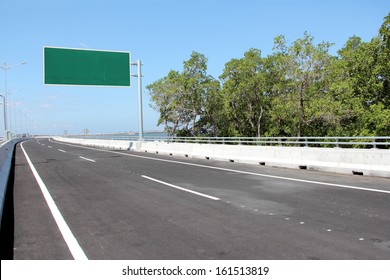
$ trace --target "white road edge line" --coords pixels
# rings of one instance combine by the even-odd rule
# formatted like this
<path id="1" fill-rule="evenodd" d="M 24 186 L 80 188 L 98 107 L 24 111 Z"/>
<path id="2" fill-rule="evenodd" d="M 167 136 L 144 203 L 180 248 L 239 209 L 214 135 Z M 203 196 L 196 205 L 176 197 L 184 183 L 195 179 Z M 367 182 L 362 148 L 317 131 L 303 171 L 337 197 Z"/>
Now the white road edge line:
<path id="1" fill-rule="evenodd" d="M 169 160 L 165 159 L 155 158 L 137 155 L 120 152 L 113 151 L 100 149 L 65 143 L 58 141 L 52 143 L 54 143 L 87 149 L 117 154 L 133 157 L 140 158 L 157 161 L 166 162 L 191 166 L 193 166 L 211 169 L 224 171 L 256 176 L 271 178 L 282 180 L 292 181 L 305 183 L 312 184 L 329 186 L 341 188 L 358 190 L 374 192 L 390 194 L 390 190 L 384 190 L 371 188 L 367 188 L 348 185 L 339 184 L 323 182 L 309 180 L 299 179 L 288 177 L 278 176 L 258 173 L 238 170 L 205 165 L 186 162 Z M 51 140 L 48 141 L 52 142 Z"/>
<path id="2" fill-rule="evenodd" d="M 58 149 L 58 151 L 65 153 L 67 152 L 61 149 Z"/>
<path id="3" fill-rule="evenodd" d="M 62 235 L 72 255 L 75 260 L 88 260 L 88 259 L 83 250 L 64 219 L 61 213 L 56 205 L 47 188 L 31 161 L 28 155 L 23 146 L 22 142 L 21 147 L 28 163 L 35 178 L 39 186 L 53 216 Z"/>
<path id="4" fill-rule="evenodd" d="M 79 158 L 92 162 L 96 162 L 96 161 L 91 159 L 80 156 L 79 157 Z"/>
<path id="5" fill-rule="evenodd" d="M 167 186 L 180 190 L 187 192 L 203 197 L 213 200 L 217 201 L 221 199 L 219 198 L 201 193 L 177 186 L 160 180 L 155 179 L 145 175 L 141 175 L 141 177 Z"/>

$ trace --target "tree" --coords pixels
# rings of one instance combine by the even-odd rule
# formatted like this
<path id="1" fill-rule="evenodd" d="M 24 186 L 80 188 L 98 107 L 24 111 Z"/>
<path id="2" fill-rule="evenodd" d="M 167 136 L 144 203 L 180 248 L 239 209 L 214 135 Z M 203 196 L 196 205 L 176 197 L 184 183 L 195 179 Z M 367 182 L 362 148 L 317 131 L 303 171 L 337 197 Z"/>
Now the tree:
<path id="1" fill-rule="evenodd" d="M 157 125 L 164 123 L 165 129 L 169 137 L 175 134 L 180 122 L 182 121 L 185 109 L 182 101 L 182 97 L 184 89 L 182 85 L 181 79 L 181 75 L 176 71 L 171 70 L 167 76 L 151 84 L 146 87 L 149 91 L 151 95 L 151 99 L 153 102 L 151 105 L 152 108 L 160 112 L 160 117 L 158 121 Z"/>
<path id="2" fill-rule="evenodd" d="M 151 107 L 160 112 L 160 118 L 157 125 L 164 123 L 166 132 L 170 135 L 177 135 L 185 136 L 198 134 L 202 130 L 201 126 L 207 126 L 206 118 L 201 118 L 208 107 L 208 99 L 214 96 L 219 87 L 219 83 L 212 77 L 207 74 L 207 58 L 203 55 L 193 51 L 189 60 L 183 62 L 183 71 L 181 72 L 171 70 L 167 76 L 145 87 L 150 91 L 152 103 Z M 208 122 L 214 119 L 210 116 L 208 116 Z"/>
<path id="3" fill-rule="evenodd" d="M 378 78 L 382 84 L 382 92 L 381 96 L 382 102 L 387 108 L 390 108 L 390 12 L 384 19 L 383 23 L 379 30 L 379 45 L 380 43 L 379 50 L 377 70 L 376 72 Z"/>
<path id="4" fill-rule="evenodd" d="M 197 128 L 197 135 L 213 136 L 215 137 L 221 135 L 220 124 L 226 122 L 225 116 L 223 110 L 223 102 L 221 93 L 220 88 L 220 82 L 217 80 L 213 80 L 208 82 L 208 89 L 205 94 L 204 97 L 202 109 L 202 113 L 199 119 L 196 124 Z"/>
<path id="5" fill-rule="evenodd" d="M 185 134 L 195 135 L 199 132 L 199 128 L 196 124 L 200 117 L 203 113 L 205 109 L 208 92 L 213 89 L 210 88 L 211 84 L 214 79 L 211 76 L 207 75 L 207 58 L 202 54 L 196 52 L 192 52 L 190 59 L 183 62 L 183 68 L 184 68 L 182 73 L 183 79 L 186 107 L 188 111 L 188 119 L 191 123 L 191 126 L 187 125 L 186 126 L 184 133 Z"/>
<path id="6" fill-rule="evenodd" d="M 255 136 L 260 137 L 262 134 L 262 127 L 263 117 L 268 105 L 268 100 L 264 63 L 260 50 L 255 49 L 251 49 L 245 53 L 243 58 L 239 59 L 233 59 L 225 65 L 225 69 L 220 77 L 223 83 L 222 91 L 224 96 L 225 102 L 224 101 L 226 115 L 231 120 L 231 124 L 227 132 L 228 135 Z"/>
<path id="7" fill-rule="evenodd" d="M 390 124 L 388 115 L 390 114 L 390 98 L 388 90 L 389 72 L 389 58 L 385 58 L 388 51 L 386 44 L 386 21 L 390 17 L 388 16 L 381 28 L 382 35 L 374 38 L 369 42 L 364 42 L 358 37 L 354 36 L 350 38 L 339 52 L 339 59 L 333 66 L 333 75 L 330 85 L 331 93 L 336 101 L 338 101 L 343 109 L 341 119 L 342 132 L 347 135 L 390 135 Z"/>
<path id="8" fill-rule="evenodd" d="M 303 38 L 298 38 L 289 48 L 283 36 L 278 36 L 275 40 L 275 47 L 276 53 L 274 53 L 277 67 L 284 77 L 282 84 L 279 88 L 279 97 L 280 101 L 274 101 L 281 105 L 285 104 L 285 111 L 290 112 L 291 116 L 290 120 L 294 125 L 295 129 L 289 129 L 288 133 L 292 133 L 298 136 L 303 136 L 310 126 L 312 119 L 308 114 L 307 107 L 311 101 L 321 97 L 327 90 L 325 82 L 327 71 L 332 60 L 329 54 L 329 49 L 332 43 L 324 42 L 317 45 L 313 45 L 314 37 L 305 32 Z"/>

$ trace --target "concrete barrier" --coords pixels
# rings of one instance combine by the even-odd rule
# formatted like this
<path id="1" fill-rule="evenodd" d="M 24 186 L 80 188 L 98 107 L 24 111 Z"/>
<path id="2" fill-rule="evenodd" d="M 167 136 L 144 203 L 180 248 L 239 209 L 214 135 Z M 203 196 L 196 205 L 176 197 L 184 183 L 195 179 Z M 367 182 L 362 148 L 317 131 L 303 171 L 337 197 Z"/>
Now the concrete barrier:
<path id="1" fill-rule="evenodd" d="M 60 138 L 56 137 L 57 140 L 86 145 L 91 145 L 112 148 L 123 147 L 139 152 L 148 152 L 179 156 L 226 161 L 269 166 L 324 171 L 338 173 L 367 175 L 371 176 L 390 177 L 390 150 L 374 149 L 365 149 L 294 147 L 264 146 L 205 144 L 185 143 L 149 142 L 140 142 L 105 140 Z"/>
<path id="2" fill-rule="evenodd" d="M 141 151 L 154 152 L 198 158 L 212 159 L 251 164 L 264 165 L 278 167 L 325 171 L 338 173 L 357 174 L 386 177 L 390 177 L 390 150 L 372 149 L 357 149 L 323 148 L 290 147 L 268 146 L 227 145 L 201 144 L 173 143 L 157 142 L 143 142 L 134 144 L 134 150 Z"/>
<path id="3" fill-rule="evenodd" d="M 9 181 L 10 174 L 12 167 L 12 163 L 14 151 L 14 148 L 17 143 L 23 140 L 24 139 L 12 139 L 1 144 L 0 147 L 0 217 L 2 221 L 3 215 L 3 211 L 4 205 L 6 198 L 7 188 Z"/>
<path id="4" fill-rule="evenodd" d="M 106 140 L 98 139 L 81 139 L 71 138 L 57 137 L 53 137 L 54 140 L 65 142 L 69 143 L 78 144 L 89 146 L 101 147 L 113 149 L 118 149 L 127 150 L 131 149 L 133 142 L 131 141 Z"/>

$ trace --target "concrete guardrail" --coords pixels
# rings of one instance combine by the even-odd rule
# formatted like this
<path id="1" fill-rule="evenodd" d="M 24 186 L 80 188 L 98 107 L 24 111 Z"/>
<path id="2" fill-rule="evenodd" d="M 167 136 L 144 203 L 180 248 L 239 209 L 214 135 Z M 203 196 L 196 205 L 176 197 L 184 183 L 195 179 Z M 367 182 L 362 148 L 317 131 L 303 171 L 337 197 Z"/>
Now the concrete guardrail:
<path id="1" fill-rule="evenodd" d="M 1 166 L 0 173 L 0 207 L 1 220 L 3 217 L 3 212 L 6 196 L 10 173 L 12 168 L 12 163 L 14 152 L 15 145 L 19 142 L 23 140 L 23 139 L 18 138 L 16 139 L 12 139 L 8 141 L 1 144 L 0 147 L 0 168 Z"/>
<path id="2" fill-rule="evenodd" d="M 53 137 L 54 140 L 65 142 L 69 143 L 78 144 L 89 146 L 101 147 L 114 149 L 118 149 L 127 150 L 131 149 L 134 142 L 135 141 L 119 140 L 113 140 L 91 139 L 85 139 L 71 138 L 57 137 Z"/>
<path id="3" fill-rule="evenodd" d="M 109 140 L 79 139 L 72 138 L 54 137 L 55 140 L 71 143 L 94 146 L 118 149 L 128 149 L 139 152 L 150 152 L 170 155 L 209 159 L 277 167 L 302 169 L 349 174 L 385 177 L 390 177 L 390 150 L 380 149 L 358 149 L 299 147 L 259 146 L 240 145 L 208 144 L 182 143 L 170 143 L 158 141 L 148 142 Z"/>

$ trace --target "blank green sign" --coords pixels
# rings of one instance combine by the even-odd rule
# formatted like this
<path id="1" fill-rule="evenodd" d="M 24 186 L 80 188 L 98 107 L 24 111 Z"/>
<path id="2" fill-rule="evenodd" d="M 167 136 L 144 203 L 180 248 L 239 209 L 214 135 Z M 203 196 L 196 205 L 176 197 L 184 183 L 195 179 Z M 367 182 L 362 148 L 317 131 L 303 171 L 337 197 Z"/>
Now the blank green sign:
<path id="1" fill-rule="evenodd" d="M 124 52 L 74 49 L 57 48 L 49 47 L 44 47 L 44 84 L 49 85 L 80 85 L 103 86 L 119 86 L 130 87 L 130 52 Z"/>

